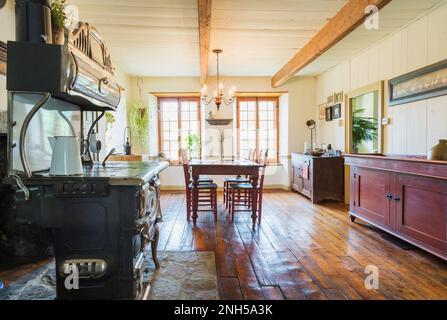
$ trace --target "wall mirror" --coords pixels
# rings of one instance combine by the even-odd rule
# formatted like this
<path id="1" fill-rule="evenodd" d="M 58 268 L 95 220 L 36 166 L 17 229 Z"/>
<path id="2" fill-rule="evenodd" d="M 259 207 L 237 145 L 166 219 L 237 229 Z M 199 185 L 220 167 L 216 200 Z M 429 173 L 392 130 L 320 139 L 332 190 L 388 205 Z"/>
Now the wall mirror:
<path id="1" fill-rule="evenodd" d="M 382 153 L 382 146 L 383 142 L 381 121 L 383 113 L 384 95 L 384 82 L 382 81 L 359 89 L 348 93 L 346 101 L 347 105 L 346 134 L 347 140 L 346 145 L 349 153 L 370 154 L 378 154 Z"/>

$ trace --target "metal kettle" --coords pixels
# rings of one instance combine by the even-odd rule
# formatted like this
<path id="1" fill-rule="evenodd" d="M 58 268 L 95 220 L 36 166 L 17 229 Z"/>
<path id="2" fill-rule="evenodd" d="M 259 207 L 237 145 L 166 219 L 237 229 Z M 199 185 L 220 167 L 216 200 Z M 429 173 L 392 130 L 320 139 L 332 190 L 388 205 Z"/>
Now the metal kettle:
<path id="1" fill-rule="evenodd" d="M 49 175 L 53 176 L 65 176 L 82 175 L 83 173 L 82 162 L 81 162 L 79 142 L 76 136 L 57 136 L 48 138 L 52 149 L 52 155 L 50 169 Z"/>

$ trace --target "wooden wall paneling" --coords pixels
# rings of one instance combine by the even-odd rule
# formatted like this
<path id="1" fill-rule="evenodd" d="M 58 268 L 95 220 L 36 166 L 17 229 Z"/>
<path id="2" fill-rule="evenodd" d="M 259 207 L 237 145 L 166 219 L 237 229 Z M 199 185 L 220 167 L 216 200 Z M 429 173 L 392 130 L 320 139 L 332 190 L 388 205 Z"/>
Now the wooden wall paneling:
<path id="1" fill-rule="evenodd" d="M 393 37 L 393 50 L 392 54 L 393 68 L 393 77 L 407 73 L 407 43 L 406 38 L 404 35 L 404 30 L 397 32 Z"/>
<path id="2" fill-rule="evenodd" d="M 408 71 L 416 70 L 428 65 L 427 51 L 428 39 L 428 16 L 425 16 L 411 24 L 405 29 L 406 39 L 408 46 L 408 50 L 406 50 L 407 56 L 407 67 Z M 418 39 L 416 44 L 414 39 Z"/>
<path id="3" fill-rule="evenodd" d="M 406 106 L 407 125 L 406 138 L 406 154 L 417 155 L 426 155 L 427 149 L 427 100 L 423 100 L 411 103 Z"/>
<path id="4" fill-rule="evenodd" d="M 374 46 L 368 50 L 368 83 L 372 83 L 385 79 L 380 77 L 380 56 L 379 52 L 380 48 L 379 46 Z"/>
<path id="5" fill-rule="evenodd" d="M 379 66 L 378 64 L 379 74 L 379 78 L 375 81 L 382 79 L 388 79 L 392 78 L 393 72 L 392 56 L 393 48 L 393 37 L 389 37 L 378 44 Z"/>
<path id="6" fill-rule="evenodd" d="M 447 4 L 432 12 L 428 16 L 428 64 L 432 64 L 442 60 L 447 57 L 447 32 L 444 31 L 447 30 Z"/>
<path id="7" fill-rule="evenodd" d="M 431 99 L 427 102 L 427 151 L 433 146 L 437 144 L 439 139 L 443 137 L 447 137 L 447 96 L 442 96 Z"/>
<path id="8" fill-rule="evenodd" d="M 393 130 L 392 143 L 392 147 L 391 154 L 406 154 L 407 138 L 407 128 L 406 105 L 402 105 L 393 107 L 392 130 Z"/>

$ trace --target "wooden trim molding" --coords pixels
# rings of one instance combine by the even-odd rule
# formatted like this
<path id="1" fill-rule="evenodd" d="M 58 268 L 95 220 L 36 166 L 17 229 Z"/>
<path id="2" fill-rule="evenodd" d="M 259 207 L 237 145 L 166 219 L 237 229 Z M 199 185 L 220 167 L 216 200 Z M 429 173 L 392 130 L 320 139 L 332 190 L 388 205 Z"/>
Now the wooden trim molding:
<path id="1" fill-rule="evenodd" d="M 198 111 L 197 109 L 198 115 L 199 139 L 200 140 L 199 147 L 199 158 L 202 154 L 202 147 L 201 114 L 201 105 L 200 100 L 198 96 L 165 96 L 163 97 L 157 96 L 158 120 L 158 142 L 159 148 L 158 152 L 165 152 L 163 145 L 163 136 L 162 138 L 163 128 L 162 114 L 161 103 L 165 101 L 177 102 L 178 122 L 178 139 L 179 149 L 178 160 L 170 160 L 170 165 L 175 165 L 180 164 L 180 160 L 181 156 L 180 151 L 182 144 L 182 134 L 181 101 L 196 101 L 197 103 Z"/>
<path id="2" fill-rule="evenodd" d="M 7 69 L 7 46 L 5 42 L 0 41 L 0 74 L 6 75 Z"/>
<path id="3" fill-rule="evenodd" d="M 285 91 L 278 91 L 276 92 L 236 92 L 236 97 L 277 97 L 281 97 L 279 96 L 289 93 Z"/>
<path id="4" fill-rule="evenodd" d="M 149 92 L 150 94 L 155 96 L 158 98 L 169 98 L 188 97 L 200 97 L 200 92 L 157 92 Z"/>
<path id="5" fill-rule="evenodd" d="M 256 141 L 256 148 L 259 148 L 259 130 L 260 126 L 259 119 L 259 101 L 274 101 L 276 106 L 275 108 L 276 124 L 275 122 L 276 130 L 276 153 L 273 157 L 268 159 L 269 164 L 275 165 L 280 163 L 280 157 L 279 153 L 280 145 L 279 135 L 280 137 L 279 110 L 279 100 L 278 96 L 247 96 L 243 97 L 238 97 L 236 107 L 236 117 L 237 139 L 237 157 L 240 158 L 240 101 L 256 101 L 256 128 L 257 132 Z"/>
<path id="6" fill-rule="evenodd" d="M 379 110 L 378 119 L 378 127 L 379 145 L 378 152 L 381 153 L 383 152 L 384 142 L 384 132 L 382 123 L 382 119 L 384 114 L 385 104 L 384 85 L 385 81 L 380 81 L 349 92 L 345 96 L 345 151 L 348 153 L 352 153 L 352 129 L 351 131 L 352 123 L 352 116 L 351 112 L 352 108 L 351 103 L 351 99 L 356 97 L 377 91 L 378 93 L 378 106 Z"/>
<path id="7" fill-rule="evenodd" d="M 198 14 L 199 32 L 200 54 L 200 83 L 203 87 L 206 83 L 208 71 L 208 62 L 210 42 L 211 16 L 212 0 L 198 0 Z"/>
<path id="8" fill-rule="evenodd" d="M 271 78 L 272 87 L 278 87 L 283 84 L 293 76 L 343 39 L 364 22 L 368 18 L 371 13 L 364 12 L 366 8 L 371 5 L 375 6 L 380 10 L 392 0 L 350 0 L 298 53 Z"/>

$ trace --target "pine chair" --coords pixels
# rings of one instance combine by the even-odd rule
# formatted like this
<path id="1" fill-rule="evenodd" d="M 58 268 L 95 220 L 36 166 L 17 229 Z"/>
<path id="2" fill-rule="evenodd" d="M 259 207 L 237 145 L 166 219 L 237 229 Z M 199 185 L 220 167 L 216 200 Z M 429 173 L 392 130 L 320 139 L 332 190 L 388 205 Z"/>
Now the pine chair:
<path id="1" fill-rule="evenodd" d="M 257 199 L 252 199 L 252 194 L 253 186 L 250 182 L 231 184 L 228 185 L 228 190 L 229 196 L 227 199 L 230 211 L 231 217 L 231 221 L 234 222 L 234 213 L 237 211 L 250 211 L 252 207 L 252 203 L 256 202 L 257 206 L 258 218 L 258 223 L 262 222 L 261 221 L 262 215 L 262 209 L 263 191 L 265 172 L 268 160 L 268 149 L 263 151 L 261 150 L 259 154 L 259 162 L 261 165 L 259 179 L 257 189 Z M 241 207 L 241 206 L 246 208 L 242 209 L 236 209 L 236 207 Z"/>
<path id="2" fill-rule="evenodd" d="M 210 180 L 203 180 L 199 181 L 198 190 L 198 212 L 213 211 L 214 217 L 217 221 L 217 191 L 218 185 L 212 182 L 207 182 Z M 187 218 L 188 222 L 190 221 L 192 209 L 193 199 L 193 194 L 194 186 L 191 179 L 189 163 L 187 152 L 185 149 L 181 149 L 184 175 L 185 180 L 186 194 L 186 202 Z M 206 209 L 199 209 L 202 207 L 209 207 Z"/>

